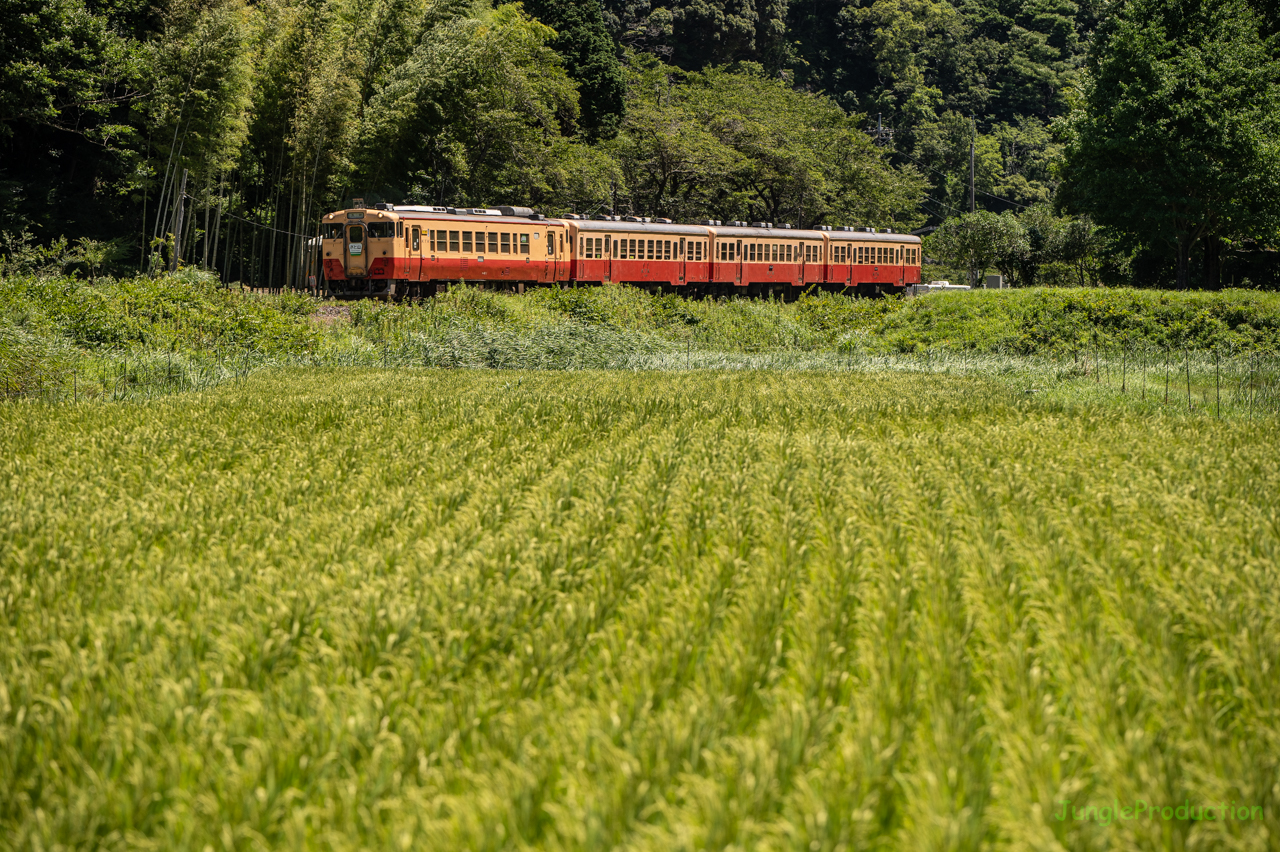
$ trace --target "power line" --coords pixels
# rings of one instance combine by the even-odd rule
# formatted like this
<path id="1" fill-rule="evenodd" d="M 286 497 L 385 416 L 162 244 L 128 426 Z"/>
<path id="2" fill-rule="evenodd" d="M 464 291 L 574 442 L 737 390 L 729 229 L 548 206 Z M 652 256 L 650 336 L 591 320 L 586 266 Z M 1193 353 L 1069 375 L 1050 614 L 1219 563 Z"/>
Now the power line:
<path id="1" fill-rule="evenodd" d="M 311 239 L 314 235 L 301 234 L 268 226 L 233 214 L 224 212 L 224 216 L 270 231 L 304 239 Z"/>
<path id="2" fill-rule="evenodd" d="M 1028 209 L 1029 205 L 1022 204 L 986 192 L 975 188 L 975 192 L 1010 205 L 1023 209 Z M 944 178 L 949 177 L 948 175 L 920 161 L 903 151 L 898 151 L 898 153 L 915 163 Z"/>

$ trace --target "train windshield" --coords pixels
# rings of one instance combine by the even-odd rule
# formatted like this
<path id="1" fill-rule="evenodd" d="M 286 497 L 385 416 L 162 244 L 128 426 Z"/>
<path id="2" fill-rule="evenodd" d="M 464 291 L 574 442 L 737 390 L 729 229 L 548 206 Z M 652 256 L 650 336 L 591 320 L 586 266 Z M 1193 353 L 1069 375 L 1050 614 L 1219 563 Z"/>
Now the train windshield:
<path id="1" fill-rule="evenodd" d="M 323 224 L 323 237 L 326 239 L 341 239 L 343 231 L 343 225 L 338 223 Z"/>
<path id="2" fill-rule="evenodd" d="M 355 244 L 362 243 L 364 239 L 364 231 L 362 226 L 357 225 L 349 226 L 348 233 L 348 238 L 349 242 Z"/>

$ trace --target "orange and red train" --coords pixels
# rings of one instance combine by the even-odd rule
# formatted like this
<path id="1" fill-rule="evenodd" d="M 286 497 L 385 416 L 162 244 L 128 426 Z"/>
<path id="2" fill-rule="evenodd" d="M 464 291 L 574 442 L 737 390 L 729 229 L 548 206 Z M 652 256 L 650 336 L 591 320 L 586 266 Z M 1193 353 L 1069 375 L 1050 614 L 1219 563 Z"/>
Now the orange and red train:
<path id="1" fill-rule="evenodd" d="M 828 227 L 802 231 L 783 224 L 708 221 L 679 225 L 668 220 L 613 216 L 548 218 L 523 207 L 472 209 L 378 204 L 333 212 L 322 218 L 319 251 L 325 291 L 334 296 L 395 298 L 434 295 L 456 281 L 521 292 L 530 285 L 572 286 L 615 282 L 696 296 L 738 294 L 790 298 L 810 288 L 874 295 L 892 293 L 920 281 L 921 247 L 919 237 L 868 228 Z"/>

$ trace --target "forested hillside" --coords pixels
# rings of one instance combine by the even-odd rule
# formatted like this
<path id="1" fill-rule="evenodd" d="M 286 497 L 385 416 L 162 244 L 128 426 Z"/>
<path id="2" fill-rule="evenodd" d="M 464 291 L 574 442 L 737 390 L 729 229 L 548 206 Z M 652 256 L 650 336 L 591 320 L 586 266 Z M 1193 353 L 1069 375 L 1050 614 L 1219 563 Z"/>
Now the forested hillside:
<path id="1" fill-rule="evenodd" d="M 864 224 L 914 229 L 947 223 L 935 253 L 959 267 L 989 258 L 1025 284 L 1043 280 L 1213 284 L 1248 268 L 1276 241 L 1280 152 L 1267 139 L 1276 118 L 1275 10 L 1265 3 L 1129 0 L 531 0 L 523 5 L 464 0 L 0 0 L 0 232 L 10 267 L 77 260 L 88 274 L 101 267 L 169 265 L 177 232 L 182 262 L 218 269 L 225 279 L 280 287 L 319 214 L 353 199 L 466 206 L 522 203 L 553 213 L 607 212 L 820 224 Z M 1142 181 L 1181 156 L 1183 184 L 1145 186 Z M 1006 216 L 968 223 L 972 146 L 974 208 Z M 1144 91 L 1113 69 L 1148 70 Z"/>

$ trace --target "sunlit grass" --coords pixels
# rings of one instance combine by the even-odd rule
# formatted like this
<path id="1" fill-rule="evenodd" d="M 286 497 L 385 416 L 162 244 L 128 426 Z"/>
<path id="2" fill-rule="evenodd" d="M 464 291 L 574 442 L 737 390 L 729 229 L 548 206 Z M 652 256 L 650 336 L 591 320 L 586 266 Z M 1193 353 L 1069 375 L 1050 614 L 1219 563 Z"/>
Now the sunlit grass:
<path id="1" fill-rule="evenodd" d="M 0 833 L 4 848 L 105 847 L 164 848 L 934 849 L 1273 848 L 1277 834 L 1280 572 L 1280 421 L 1264 411 L 1241 417 L 1146 403 L 1074 361 L 967 361 L 835 361 L 795 371 L 702 362 L 677 349 L 673 372 L 259 367 L 227 384 L 119 404 L 9 402 L 0 415 Z M 1261 804 L 1263 822 L 1057 822 L 1058 800 L 1100 805 L 1137 799 Z M 1071 396 L 1092 382 L 1115 398 Z M 1064 385 L 1025 393 L 1059 370 Z"/>

